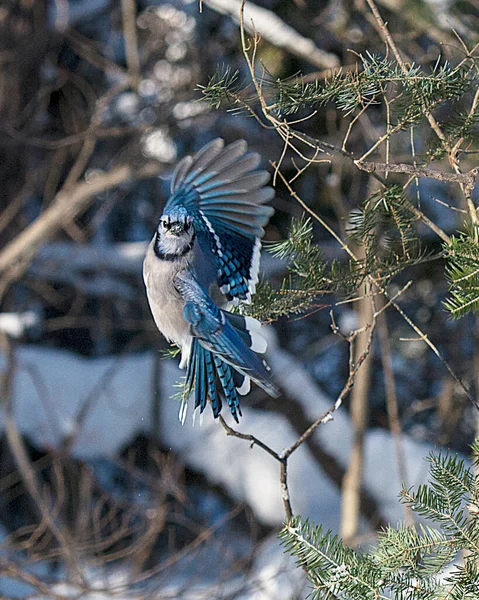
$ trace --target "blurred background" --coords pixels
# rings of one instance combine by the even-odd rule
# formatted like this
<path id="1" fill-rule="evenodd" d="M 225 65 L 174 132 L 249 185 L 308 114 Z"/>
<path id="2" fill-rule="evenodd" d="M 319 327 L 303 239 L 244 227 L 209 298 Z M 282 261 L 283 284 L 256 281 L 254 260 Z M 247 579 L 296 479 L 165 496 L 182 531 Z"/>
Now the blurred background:
<path id="1" fill-rule="evenodd" d="M 242 138 L 263 157 L 264 169 L 283 155 L 282 139 L 246 112 L 211 108 L 200 91 L 219 68 L 239 72 L 239 81 L 250 81 L 240 44 L 238 0 L 169 1 L 115 0 L 3 0 L 0 6 L 0 317 L 2 413 L 0 448 L 0 596 L 8 598 L 303 598 L 308 591 L 302 574 L 284 554 L 275 535 L 284 520 L 277 463 L 258 448 L 226 435 L 207 409 L 203 425 L 179 424 L 175 383 L 182 377 L 175 360 L 164 359 L 166 345 L 151 319 L 141 276 L 142 260 L 168 195 L 168 179 L 177 160 L 218 136 L 229 142 Z M 428 470 L 422 458 L 435 444 L 466 453 L 475 435 L 477 416 L 458 385 L 426 345 L 416 338 L 399 314 L 392 313 L 388 323 L 399 426 L 390 430 L 382 349 L 375 343 L 364 370 L 362 394 L 367 398 L 360 510 L 350 543 L 369 543 L 378 527 L 407 517 L 396 499 L 402 483 L 420 483 Z M 284 394 L 275 401 L 256 388 L 244 401 L 240 431 L 256 435 L 281 452 L 333 403 L 348 377 L 348 345 L 331 330 L 330 310 L 335 298 L 327 297 L 305 314 L 280 319 L 267 326 L 268 360 Z M 359 55 L 386 53 L 364 0 L 256 0 L 246 4 L 261 39 L 256 60 L 272 80 L 301 74 L 309 81 L 322 81 L 337 69 L 354 70 Z M 476 0 L 378 0 L 378 6 L 398 45 L 416 62 L 432 68 L 439 56 L 456 64 L 478 40 L 479 4 Z M 291 458 L 289 481 L 294 511 L 337 531 L 341 529 L 341 485 L 351 459 L 352 429 L 348 403 L 326 424 Z M 452 322 L 441 306 L 447 290 L 441 260 L 416 266 L 396 281 L 397 290 L 413 277 L 414 283 L 401 298 L 401 305 L 435 343 L 468 386 L 475 387 L 478 329 L 473 317 Z M 339 154 L 309 168 L 295 183 L 296 192 L 334 229 L 343 233 L 348 216 L 373 190 L 368 176 Z M 426 212 L 449 234 L 462 224 L 461 213 L 445 206 L 458 204 L 455 187 L 422 178 L 415 189 Z M 328 104 L 299 126 L 304 133 L 339 146 L 353 117 Z M 278 181 L 274 215 L 265 235 L 268 242 L 286 238 L 291 220 L 304 212 Z M 384 106 L 371 107 L 348 139 L 348 150 L 361 155 L 384 130 Z M 356 306 L 346 303 L 333 308 L 339 329 L 347 334 L 361 322 Z M 276 286 L 285 275 L 285 264 L 264 252 L 263 275 Z M 324 229 L 314 226 L 314 235 L 328 261 L 340 257 L 340 249 Z M 433 134 L 417 125 L 416 153 L 432 152 Z M 394 146 L 394 163 L 411 157 L 410 139 L 408 133 Z M 286 153 L 281 167 L 286 175 L 296 173 L 292 157 Z M 423 231 L 430 252 L 440 251 L 440 241 Z M 465 157 L 464 168 L 474 168 L 477 154 Z M 445 123 L 452 117 L 446 104 L 438 118 Z"/>

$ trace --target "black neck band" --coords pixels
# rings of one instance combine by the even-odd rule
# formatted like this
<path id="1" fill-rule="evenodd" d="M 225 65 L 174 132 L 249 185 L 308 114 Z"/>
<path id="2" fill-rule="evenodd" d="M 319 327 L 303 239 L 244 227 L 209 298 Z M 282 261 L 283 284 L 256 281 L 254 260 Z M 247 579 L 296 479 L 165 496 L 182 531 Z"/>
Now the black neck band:
<path id="1" fill-rule="evenodd" d="M 159 245 L 158 232 L 156 235 L 154 246 L 154 250 L 155 254 L 159 259 L 169 261 L 175 261 L 175 260 L 185 256 L 187 254 L 192 250 L 195 240 L 196 236 L 194 232 L 190 242 L 183 250 L 182 252 L 178 253 L 164 253 L 160 250 Z"/>

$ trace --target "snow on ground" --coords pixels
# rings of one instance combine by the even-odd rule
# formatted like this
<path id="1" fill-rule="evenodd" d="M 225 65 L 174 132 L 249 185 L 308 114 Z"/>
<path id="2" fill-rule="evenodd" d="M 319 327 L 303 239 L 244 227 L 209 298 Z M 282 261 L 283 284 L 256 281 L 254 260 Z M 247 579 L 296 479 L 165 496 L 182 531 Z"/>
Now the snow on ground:
<path id="1" fill-rule="evenodd" d="M 16 366 L 13 388 L 13 406 L 15 418 L 19 428 L 39 446 L 45 448 L 54 448 L 59 446 L 67 436 L 74 435 L 76 440 L 72 447 L 72 454 L 85 459 L 100 457 L 111 457 L 139 431 L 148 430 L 150 418 L 151 394 L 152 353 L 107 358 L 89 359 L 70 352 L 29 346 L 18 347 L 15 358 Z M 76 417 L 82 409 L 86 409 L 84 425 L 79 430 Z"/>
<path id="2" fill-rule="evenodd" d="M 150 430 L 155 353 L 147 352 L 119 357 L 89 359 L 65 351 L 19 345 L 15 352 L 16 368 L 13 385 L 13 406 L 17 424 L 36 444 L 45 448 L 59 447 L 68 436 L 73 436 L 71 454 L 84 459 L 112 457 L 138 433 Z M 269 525 L 280 526 L 285 518 L 280 490 L 278 462 L 258 447 L 251 448 L 247 441 L 228 436 L 207 409 L 201 426 L 193 423 L 191 407 L 184 426 L 178 420 L 179 401 L 171 396 L 176 390 L 174 384 L 183 376 L 174 361 L 161 361 L 160 408 L 160 428 L 163 442 L 180 454 L 186 464 L 205 474 L 211 482 L 225 487 L 235 500 L 247 502 L 260 520 Z M 338 529 L 340 500 L 339 490 L 322 471 L 304 445 L 289 460 L 288 479 L 294 512 L 334 530 Z M 223 583 L 225 593 L 240 593 L 238 597 L 259 600 L 290 598 L 304 582 L 301 570 L 296 568 L 292 559 L 286 556 L 274 535 L 263 543 L 254 560 L 252 573 L 248 577 L 234 576 Z M 393 523 L 402 519 L 403 513 L 397 498 L 401 488 L 392 438 L 386 430 L 371 430 L 366 436 L 365 485 L 377 500 L 382 514 Z M 318 418 L 334 401 L 324 395 L 294 357 L 280 349 L 270 335 L 270 352 L 268 358 L 274 376 L 289 396 L 299 402 L 311 419 Z M 240 431 L 253 434 L 279 452 L 296 440 L 296 435 L 285 418 L 280 415 L 245 406 L 240 426 L 231 424 Z M 319 427 L 315 435 L 318 442 L 343 465 L 347 464 L 351 442 L 351 430 L 348 414 L 341 408 L 332 421 Z M 424 458 L 432 447 L 403 435 L 403 446 L 408 472 L 408 486 L 423 482 L 427 474 L 427 464 Z M 125 597 L 124 572 L 119 572 L 107 593 L 99 592 L 90 598 L 136 598 L 130 589 Z M 177 597 L 186 578 L 172 572 L 161 587 L 162 598 Z M 199 586 L 191 588 L 193 596 L 181 595 L 197 599 L 211 597 L 213 583 L 204 580 Z M 86 416 L 80 428 L 76 418 L 83 410 Z M 74 592 L 63 587 L 59 592 L 67 595 Z M 207 556 L 202 546 L 202 560 Z"/>
<path id="3" fill-rule="evenodd" d="M 89 359 L 64 351 L 20 345 L 16 354 L 17 368 L 14 380 L 13 401 L 15 417 L 20 429 L 42 448 L 58 447 L 67 436 L 73 435 L 72 453 L 80 458 L 112 457 L 139 432 L 149 430 L 151 426 L 152 384 L 154 354 L 150 352 L 119 357 Z M 247 501 L 265 524 L 280 525 L 284 517 L 279 481 L 279 464 L 258 447 L 249 448 L 249 442 L 228 436 L 206 409 L 202 426 L 192 423 L 191 411 L 184 426 L 178 420 L 179 402 L 170 396 L 177 390 L 173 387 L 183 374 L 171 360 L 161 362 L 161 395 L 160 426 L 164 443 L 181 454 L 186 464 L 206 474 L 211 481 L 222 485 L 239 501 Z M 323 523 L 325 527 L 336 530 L 339 522 L 339 489 L 325 476 L 304 445 L 291 457 L 288 471 L 293 511 Z M 371 430 L 366 436 L 365 485 L 378 501 L 383 514 L 394 523 L 402 518 L 402 509 L 396 498 L 401 488 L 392 438 L 386 430 Z M 294 357 L 280 349 L 270 340 L 271 351 L 268 358 L 274 374 L 289 396 L 300 402 L 311 419 L 320 415 L 333 403 L 318 388 Z M 245 406 L 244 415 L 237 430 L 255 435 L 279 452 L 297 438 L 285 417 Z M 347 413 L 341 408 L 332 421 L 319 427 L 316 436 L 323 448 L 346 467 L 351 441 L 351 429 Z M 423 482 L 427 472 L 426 456 L 432 447 L 402 436 L 410 486 Z M 87 406 L 86 416 L 82 426 L 78 428 L 76 416 Z"/>
<path id="4" fill-rule="evenodd" d="M 213 598 L 236 598 L 240 600 L 289 600 L 293 598 L 306 597 L 310 589 L 302 570 L 297 568 L 294 559 L 284 554 L 275 535 L 271 535 L 262 542 L 256 550 L 250 569 L 230 574 L 220 568 L 223 559 L 213 541 L 208 542 L 180 560 L 178 564 L 164 571 L 142 586 L 133 583 L 134 578 L 129 570 L 123 566 L 104 569 L 84 567 L 83 574 L 91 591 L 86 593 L 71 582 L 63 582 L 51 585 L 52 592 L 66 598 L 76 598 L 80 596 L 86 600 L 144 600 L 148 598 L 154 599 L 209 600 Z M 51 600 L 42 594 L 35 594 L 32 587 L 15 579 L 0 577 L 0 597 L 12 599 L 28 596 L 34 600 Z M 196 569 L 202 562 L 206 554 L 214 561 L 209 578 L 199 578 Z M 30 571 L 40 578 L 48 579 L 50 574 L 47 563 L 37 563 Z"/>

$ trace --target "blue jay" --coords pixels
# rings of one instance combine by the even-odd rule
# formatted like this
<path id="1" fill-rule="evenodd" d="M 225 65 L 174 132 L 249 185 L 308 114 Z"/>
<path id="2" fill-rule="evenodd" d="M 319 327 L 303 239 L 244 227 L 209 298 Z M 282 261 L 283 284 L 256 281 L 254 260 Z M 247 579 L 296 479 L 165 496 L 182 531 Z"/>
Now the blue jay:
<path id="1" fill-rule="evenodd" d="M 273 189 L 265 185 L 269 178 L 268 172 L 256 170 L 261 159 L 257 153 L 247 152 L 246 142 L 241 140 L 224 147 L 223 139 L 216 139 L 196 153 L 181 160 L 174 171 L 171 182 L 171 192 L 144 260 L 143 273 L 149 304 L 158 329 L 167 339 L 181 348 L 180 368 L 186 367 L 185 397 L 194 395 L 196 408 L 203 412 L 209 398 L 215 419 L 219 415 L 225 398 L 235 421 L 241 414 L 237 393 L 248 394 L 250 378 L 274 397 L 279 395 L 267 367 L 255 352 L 265 352 L 266 342 L 258 335 L 259 321 L 229 312 L 228 307 L 240 301 L 250 302 L 258 279 L 260 248 L 265 225 L 274 211 L 264 204 L 274 196 Z M 187 407 L 181 406 L 180 419 L 184 420 Z"/>

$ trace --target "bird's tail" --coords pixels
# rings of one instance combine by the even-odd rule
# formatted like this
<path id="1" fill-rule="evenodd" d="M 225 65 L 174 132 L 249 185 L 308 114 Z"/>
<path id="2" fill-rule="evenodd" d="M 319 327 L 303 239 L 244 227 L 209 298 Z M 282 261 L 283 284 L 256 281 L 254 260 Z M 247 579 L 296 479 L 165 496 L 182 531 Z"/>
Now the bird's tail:
<path id="1" fill-rule="evenodd" d="M 218 354 L 205 347 L 197 337 L 193 339 L 188 362 L 185 389 L 185 399 L 193 395 L 195 400 L 194 409 L 198 408 L 203 412 L 209 398 L 215 419 L 220 415 L 224 400 L 228 404 L 231 414 L 237 423 L 241 414 L 238 395 L 248 394 L 250 387 L 250 380 L 252 380 L 272 396 L 276 397 L 280 394 L 273 382 L 266 364 L 257 356 L 256 352 L 263 353 L 266 349 L 267 343 L 259 333 L 260 323 L 253 318 L 221 311 L 244 343 L 242 353 L 248 357 L 248 367 L 239 367 L 234 358 Z M 186 416 L 184 407 L 180 412 L 182 419 Z"/>

